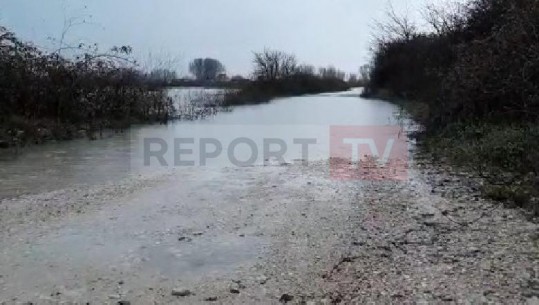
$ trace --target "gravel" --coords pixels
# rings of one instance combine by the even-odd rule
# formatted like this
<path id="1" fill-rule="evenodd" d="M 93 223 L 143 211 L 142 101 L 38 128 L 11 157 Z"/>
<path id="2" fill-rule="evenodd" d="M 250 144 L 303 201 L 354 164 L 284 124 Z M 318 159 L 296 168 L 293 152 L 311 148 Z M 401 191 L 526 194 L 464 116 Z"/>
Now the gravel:
<path id="1" fill-rule="evenodd" d="M 408 181 L 338 181 L 330 179 L 327 163 L 321 162 L 305 166 L 295 165 L 224 169 L 210 174 L 194 168 L 187 172 L 134 178 L 109 185 L 92 188 L 79 188 L 10 199 L 0 202 L 0 250 L 0 303 L 27 302 L 54 304 L 61 302 L 89 303 L 110 303 L 112 294 L 137 304 L 178 302 L 178 298 L 185 297 L 192 304 L 217 301 L 221 304 L 286 302 L 295 304 L 420 303 L 488 303 L 535 304 L 539 298 L 538 225 L 522 211 L 507 209 L 477 196 L 478 180 L 465 173 L 454 175 L 427 162 L 413 164 Z"/>

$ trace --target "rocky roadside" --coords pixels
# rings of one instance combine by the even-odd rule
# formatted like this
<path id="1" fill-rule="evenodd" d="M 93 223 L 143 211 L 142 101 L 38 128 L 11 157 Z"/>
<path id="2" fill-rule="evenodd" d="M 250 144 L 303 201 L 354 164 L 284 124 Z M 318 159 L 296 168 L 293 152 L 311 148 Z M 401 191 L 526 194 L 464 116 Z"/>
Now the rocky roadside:
<path id="1" fill-rule="evenodd" d="M 357 224 L 350 252 L 325 275 L 328 285 L 332 286 L 332 291 L 327 298 L 331 303 L 384 303 L 413 304 L 417 303 L 452 304 L 539 304 L 539 228 L 537 219 L 533 219 L 523 210 L 507 209 L 500 204 L 481 199 L 479 190 L 481 181 L 465 173 L 453 175 L 447 173 L 446 169 L 423 162 L 418 162 L 412 172 L 411 179 L 404 184 L 386 184 L 374 183 L 366 185 L 358 202 L 359 211 L 354 220 Z"/>

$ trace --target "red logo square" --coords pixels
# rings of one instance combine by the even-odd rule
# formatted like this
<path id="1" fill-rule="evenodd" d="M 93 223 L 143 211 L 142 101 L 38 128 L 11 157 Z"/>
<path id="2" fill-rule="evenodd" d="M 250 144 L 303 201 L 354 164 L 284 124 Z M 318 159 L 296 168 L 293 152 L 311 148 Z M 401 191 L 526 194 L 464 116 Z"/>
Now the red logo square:
<path id="1" fill-rule="evenodd" d="M 333 179 L 344 180 L 405 181 L 408 176 L 408 163 L 409 159 L 408 140 L 403 128 L 399 126 L 384 126 L 330 126 L 330 174 Z"/>

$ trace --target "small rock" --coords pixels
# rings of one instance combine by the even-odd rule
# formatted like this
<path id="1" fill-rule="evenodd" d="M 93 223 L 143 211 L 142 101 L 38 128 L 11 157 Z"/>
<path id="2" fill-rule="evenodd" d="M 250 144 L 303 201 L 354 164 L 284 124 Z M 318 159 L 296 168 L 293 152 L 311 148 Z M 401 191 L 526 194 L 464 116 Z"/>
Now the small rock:
<path id="1" fill-rule="evenodd" d="M 425 220 L 427 221 L 423 221 L 423 225 L 427 226 L 428 227 L 434 227 L 438 225 L 438 222 L 431 220 Z"/>
<path id="2" fill-rule="evenodd" d="M 528 281 L 528 287 L 530 287 L 536 290 L 539 290 L 539 279 L 531 279 L 529 280 Z"/>
<path id="3" fill-rule="evenodd" d="M 268 279 L 266 276 L 261 276 L 256 280 L 260 283 L 259 284 L 263 285 L 267 283 Z"/>
<path id="4" fill-rule="evenodd" d="M 445 302 L 450 302 L 454 300 L 454 298 L 450 296 L 441 296 L 440 299 Z"/>
<path id="5" fill-rule="evenodd" d="M 190 290 L 186 289 L 173 289 L 172 291 L 172 295 L 175 296 L 179 296 L 183 297 L 191 295 L 193 293 Z"/>
<path id="6" fill-rule="evenodd" d="M 236 288 L 230 288 L 229 292 L 235 294 L 239 294 L 240 292 L 240 290 Z"/>
<path id="7" fill-rule="evenodd" d="M 492 265 L 489 261 L 485 261 L 481 263 L 480 262 L 481 269 L 485 271 L 491 271 L 492 269 Z"/>
<path id="8" fill-rule="evenodd" d="M 188 242 L 192 241 L 192 239 L 188 237 L 184 236 L 181 237 L 180 238 L 179 236 L 178 241 L 184 241 Z"/>
<path id="9" fill-rule="evenodd" d="M 213 296 L 209 297 L 208 297 L 204 299 L 204 301 L 213 302 L 217 301 L 218 299 L 217 297 Z"/>
<path id="10" fill-rule="evenodd" d="M 285 294 L 282 295 L 279 300 L 282 303 L 287 303 L 293 300 L 294 297 L 290 295 L 285 293 Z"/>
<path id="11" fill-rule="evenodd" d="M 237 286 L 238 289 L 245 289 L 246 287 L 244 284 L 238 281 Z"/>
<path id="12" fill-rule="evenodd" d="M 194 231 L 193 236 L 200 236 L 204 234 L 204 232 L 195 232 Z"/>
<path id="13" fill-rule="evenodd" d="M 468 249 L 468 253 L 472 255 L 476 254 L 481 252 L 481 250 L 475 247 L 469 247 Z"/>
<path id="14" fill-rule="evenodd" d="M 118 303 L 116 304 L 121 305 L 130 305 L 131 304 L 130 301 L 118 301 Z"/>

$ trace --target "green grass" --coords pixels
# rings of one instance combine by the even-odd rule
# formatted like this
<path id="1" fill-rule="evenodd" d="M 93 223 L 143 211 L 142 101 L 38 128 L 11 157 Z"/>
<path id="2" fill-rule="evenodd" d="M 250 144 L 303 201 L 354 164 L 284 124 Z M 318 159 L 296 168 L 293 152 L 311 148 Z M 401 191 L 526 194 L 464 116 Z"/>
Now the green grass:
<path id="1" fill-rule="evenodd" d="M 539 207 L 536 202 L 539 197 L 539 127 L 535 124 L 496 124 L 481 122 L 456 123 L 436 132 L 426 133 L 420 146 L 436 159 L 445 160 L 454 165 L 465 168 L 479 174 L 486 179 L 487 183 L 483 189 L 483 194 L 486 198 L 510 203 L 518 207 L 523 207 L 539 215 Z"/>

